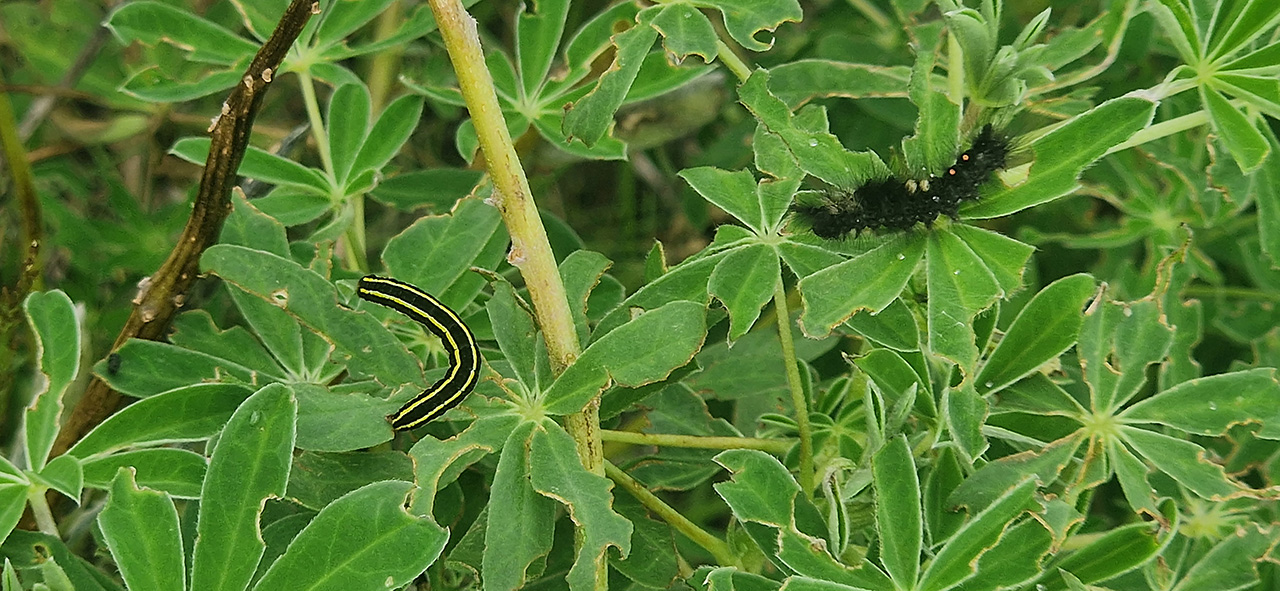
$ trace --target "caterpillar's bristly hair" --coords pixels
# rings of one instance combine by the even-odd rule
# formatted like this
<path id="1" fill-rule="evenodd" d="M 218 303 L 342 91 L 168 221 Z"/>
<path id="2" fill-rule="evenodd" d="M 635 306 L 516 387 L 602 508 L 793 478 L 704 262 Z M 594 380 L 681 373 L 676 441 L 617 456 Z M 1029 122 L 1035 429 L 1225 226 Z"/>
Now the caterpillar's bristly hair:
<path id="1" fill-rule="evenodd" d="M 909 179 L 894 177 L 869 181 L 851 192 L 836 190 L 828 192 L 815 202 L 796 202 L 791 209 L 792 217 L 799 224 L 810 229 L 818 237 L 832 240 L 867 231 L 905 231 L 921 223 L 930 228 L 940 215 L 956 218 L 961 202 L 978 199 L 980 187 L 989 181 L 994 172 L 1004 168 L 1009 150 L 1009 139 L 987 125 L 976 136 L 968 150 L 962 153 L 954 164 L 941 174 L 924 179 Z"/>

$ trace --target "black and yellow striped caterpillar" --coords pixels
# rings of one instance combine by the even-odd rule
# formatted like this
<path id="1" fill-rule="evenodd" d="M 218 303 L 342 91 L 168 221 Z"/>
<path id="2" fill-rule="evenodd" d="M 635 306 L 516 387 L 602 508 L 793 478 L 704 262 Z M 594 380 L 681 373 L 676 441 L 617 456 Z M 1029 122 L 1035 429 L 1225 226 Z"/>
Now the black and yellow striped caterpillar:
<path id="1" fill-rule="evenodd" d="M 449 362 L 449 368 L 446 375 L 387 417 L 395 430 L 412 429 L 436 418 L 462 401 L 474 389 L 480 374 L 481 356 L 475 336 L 456 313 L 434 297 L 412 285 L 393 279 L 371 275 L 360 278 L 357 291 L 359 298 L 396 310 L 424 326 L 443 342 Z"/>

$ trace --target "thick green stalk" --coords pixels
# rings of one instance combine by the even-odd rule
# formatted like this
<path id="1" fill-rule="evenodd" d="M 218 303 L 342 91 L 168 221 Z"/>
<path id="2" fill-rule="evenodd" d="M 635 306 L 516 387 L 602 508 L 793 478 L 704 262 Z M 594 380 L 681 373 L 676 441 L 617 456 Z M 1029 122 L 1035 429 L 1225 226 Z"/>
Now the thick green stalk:
<path id="1" fill-rule="evenodd" d="M 563 284 L 525 174 L 522 168 L 499 105 L 491 76 L 486 66 L 475 22 L 458 0 L 429 0 L 445 46 L 453 64 L 460 90 L 469 111 L 495 192 L 493 202 L 500 211 L 512 240 L 508 260 L 519 269 L 528 289 L 546 342 L 554 374 L 559 374 L 577 358 L 580 348 Z M 600 443 L 597 399 L 588 404 L 584 411 L 570 417 L 566 426 L 577 442 L 580 456 L 585 467 L 598 474 L 603 474 L 603 457 Z"/>
<path id="2" fill-rule="evenodd" d="M 702 529 L 676 510 L 668 505 L 637 481 L 632 478 L 624 471 L 606 461 L 604 463 L 606 475 L 621 487 L 627 491 L 652 513 L 662 519 L 673 528 L 709 552 L 721 566 L 738 566 L 738 561 L 727 543 Z"/>
<path id="3" fill-rule="evenodd" d="M 811 495 L 815 488 L 812 439 L 812 433 L 807 402 L 799 372 L 791 330 L 789 311 L 786 299 L 786 290 L 780 277 L 775 287 L 774 302 L 776 311 L 780 342 L 799 433 L 799 482 L 806 495 Z"/>
<path id="4" fill-rule="evenodd" d="M 754 449 L 777 455 L 786 454 L 795 443 L 787 440 L 738 437 L 726 437 L 639 433 L 627 431 L 601 430 L 602 441 L 644 445 L 706 449 Z"/>

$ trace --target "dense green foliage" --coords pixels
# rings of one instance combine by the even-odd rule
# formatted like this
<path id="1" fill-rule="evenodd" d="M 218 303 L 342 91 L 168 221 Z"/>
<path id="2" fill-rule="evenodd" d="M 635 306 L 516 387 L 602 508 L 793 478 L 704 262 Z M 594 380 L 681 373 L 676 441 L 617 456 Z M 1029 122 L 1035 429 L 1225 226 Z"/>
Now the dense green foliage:
<path id="1" fill-rule="evenodd" d="M 49 93 L 61 97 L 22 149 L 6 144 L 5 155 L 30 160 L 43 224 L 43 289 L 22 293 L 21 200 L 0 201 L 3 408 L 0 507 L 4 590 L 594 589 L 895 590 L 1266 590 L 1278 587 L 1274 501 L 1280 480 L 1280 179 L 1280 4 L 1272 0 L 979 0 L 743 1 L 472 3 L 493 87 L 549 234 L 582 353 L 561 372 L 549 353 L 521 264 L 540 244 L 511 241 L 478 149 L 481 142 L 428 4 L 406 0 L 325 0 L 273 78 L 219 242 L 202 253 L 200 280 L 164 342 L 133 339 L 111 351 L 135 293 L 174 247 L 211 144 L 205 129 L 288 3 L 283 0 L 131 1 L 108 11 L 88 0 L 0 3 L 1 88 L 19 117 Z M 940 175 L 987 122 L 1014 138 L 1009 165 L 952 219 L 898 233 L 823 242 L 791 223 L 787 211 L 798 192 L 850 190 L 872 177 Z M 353 296 L 355 280 L 372 271 L 416 284 L 458 311 L 483 342 L 485 378 L 464 405 L 416 431 L 394 434 L 384 417 L 445 372 L 445 351 L 421 326 Z M 92 374 L 132 401 L 59 455 L 53 442 Z M 563 419 L 596 402 L 603 430 L 604 469 L 584 468 L 581 433 Z M 58 87 L 83 46 L 95 50 L 99 23 L 113 34 L 68 91 Z M 1 176 L 0 190 L 16 194 L 20 178 Z M 17 126 L 0 108 L 0 128 L 12 135 Z"/>

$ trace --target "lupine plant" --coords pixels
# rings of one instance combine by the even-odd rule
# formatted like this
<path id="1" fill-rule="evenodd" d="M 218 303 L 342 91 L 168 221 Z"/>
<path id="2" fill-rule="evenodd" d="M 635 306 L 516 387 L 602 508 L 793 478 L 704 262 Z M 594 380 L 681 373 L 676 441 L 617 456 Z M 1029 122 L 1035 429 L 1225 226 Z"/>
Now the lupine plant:
<path id="1" fill-rule="evenodd" d="M 1280 442 L 1280 4 L 1272 0 L 1089 0 L 1085 2 L 974 0 L 483 2 L 391 0 L 18 1 L 0 3 L 0 140 L 4 157 L 0 209 L 0 547 L 3 590 L 691 589 L 772 591 L 1223 590 L 1276 588 Z M 374 273 L 418 286 L 455 312 L 479 339 L 484 359 L 475 392 L 435 422 L 397 433 L 386 417 L 450 370 L 451 346 L 405 318 L 357 297 L 357 280 Z M 847 231 L 826 240 L 799 215 L 801 203 L 828 203 Z M 994 158 L 969 190 L 944 179 L 971 173 L 973 158 Z"/>

